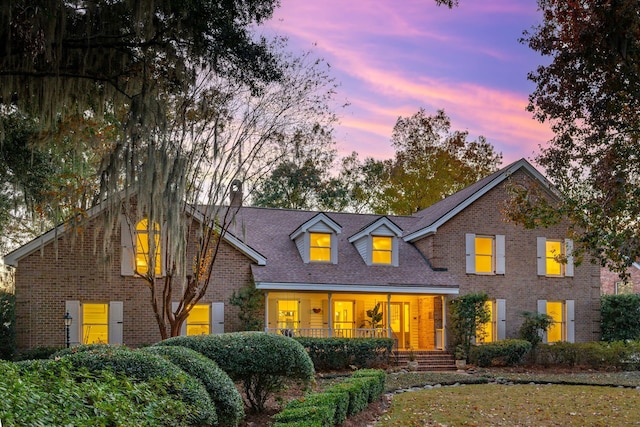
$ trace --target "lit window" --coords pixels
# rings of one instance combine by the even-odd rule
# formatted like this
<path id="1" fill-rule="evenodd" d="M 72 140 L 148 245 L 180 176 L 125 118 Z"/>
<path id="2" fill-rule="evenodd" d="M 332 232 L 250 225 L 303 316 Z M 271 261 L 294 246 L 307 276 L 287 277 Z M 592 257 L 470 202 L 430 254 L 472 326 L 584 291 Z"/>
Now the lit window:
<path id="1" fill-rule="evenodd" d="M 108 343 L 108 304 L 94 303 L 82 305 L 82 344 Z"/>
<path id="2" fill-rule="evenodd" d="M 557 257 L 561 257 L 562 253 L 562 242 L 555 240 L 546 240 L 546 275 L 562 275 L 562 264 Z"/>
<path id="3" fill-rule="evenodd" d="M 372 236 L 372 264 L 392 264 L 392 237 Z"/>
<path id="4" fill-rule="evenodd" d="M 207 304 L 201 304 L 199 305 L 195 305 L 191 310 L 187 318 L 187 322 L 186 331 L 187 335 L 205 335 L 210 333 L 210 306 Z"/>
<path id="5" fill-rule="evenodd" d="M 477 273 L 494 273 L 494 237 L 475 237 L 475 267 Z"/>
<path id="6" fill-rule="evenodd" d="M 331 234 L 327 233 L 315 233 L 311 232 L 309 238 L 310 236 L 310 261 L 331 262 Z"/>
<path id="7" fill-rule="evenodd" d="M 150 260 L 150 250 L 153 250 L 155 255 L 154 261 L 155 265 L 155 275 L 161 275 L 162 270 L 161 265 L 160 234 L 160 228 L 158 224 L 154 222 L 153 228 L 149 227 L 148 219 L 143 219 L 136 225 L 136 272 L 141 275 L 147 274 L 149 270 Z M 151 238 L 153 238 L 153 248 L 151 248 Z"/>
<path id="8" fill-rule="evenodd" d="M 286 335 L 297 329 L 299 322 L 299 304 L 298 300 L 278 300 L 278 320 L 277 322 L 278 326 L 281 330 L 280 332 Z"/>
<path id="9" fill-rule="evenodd" d="M 619 295 L 628 294 L 632 294 L 633 292 L 633 282 L 628 280 L 626 281 L 619 281 L 615 283 L 615 294 Z"/>
<path id="10" fill-rule="evenodd" d="M 548 301 L 546 304 L 546 314 L 552 318 L 554 322 L 547 330 L 547 342 L 550 343 L 564 341 L 565 324 L 564 317 L 564 302 L 554 302 Z"/>
<path id="11" fill-rule="evenodd" d="M 489 343 L 495 341 L 495 333 L 496 323 L 494 313 L 494 301 L 485 301 L 485 309 L 489 314 L 489 321 L 485 323 L 478 325 L 476 332 L 476 342 L 481 343 Z"/>

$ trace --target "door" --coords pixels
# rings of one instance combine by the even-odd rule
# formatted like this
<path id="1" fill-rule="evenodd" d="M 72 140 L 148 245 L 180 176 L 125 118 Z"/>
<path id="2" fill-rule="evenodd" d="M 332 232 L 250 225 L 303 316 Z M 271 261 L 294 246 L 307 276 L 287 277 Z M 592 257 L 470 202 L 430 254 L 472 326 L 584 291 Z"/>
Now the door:
<path id="1" fill-rule="evenodd" d="M 390 325 L 394 336 L 398 341 L 398 348 L 411 348 L 410 331 L 410 303 L 406 302 L 392 302 L 390 307 L 391 321 Z"/>
<path id="2" fill-rule="evenodd" d="M 336 332 L 335 336 L 353 338 L 353 331 L 355 327 L 354 311 L 355 313 L 354 305 L 354 301 L 342 301 L 338 300 L 334 302 L 333 317 L 333 326 Z"/>

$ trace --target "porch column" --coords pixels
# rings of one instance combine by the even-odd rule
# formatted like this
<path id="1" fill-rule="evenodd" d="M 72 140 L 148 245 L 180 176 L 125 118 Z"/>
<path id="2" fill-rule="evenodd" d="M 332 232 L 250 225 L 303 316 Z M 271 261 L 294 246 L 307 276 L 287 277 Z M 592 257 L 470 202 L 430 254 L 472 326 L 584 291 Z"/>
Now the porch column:
<path id="1" fill-rule="evenodd" d="M 268 330 L 268 324 L 269 312 L 268 307 L 269 307 L 268 303 L 268 299 L 269 293 L 267 290 L 264 295 L 265 295 L 264 308 L 264 329 L 266 333 Z"/>
<path id="2" fill-rule="evenodd" d="M 441 295 L 442 307 L 442 327 L 443 331 L 442 336 L 443 341 L 442 346 L 443 344 L 443 350 L 447 350 L 447 316 L 446 301 L 446 297 L 443 295 Z"/>
<path id="3" fill-rule="evenodd" d="M 391 325 L 391 294 L 387 294 L 387 336 L 388 338 L 392 338 Z"/>
<path id="4" fill-rule="evenodd" d="M 331 337 L 333 336 L 333 325 L 332 304 L 332 293 L 328 293 L 328 304 L 327 308 L 328 324 L 328 336 Z"/>

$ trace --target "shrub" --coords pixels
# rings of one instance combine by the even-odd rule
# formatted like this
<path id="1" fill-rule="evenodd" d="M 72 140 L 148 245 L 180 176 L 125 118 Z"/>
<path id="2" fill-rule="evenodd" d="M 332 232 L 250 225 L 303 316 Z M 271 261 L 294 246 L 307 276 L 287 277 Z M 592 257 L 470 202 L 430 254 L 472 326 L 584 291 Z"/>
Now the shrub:
<path id="1" fill-rule="evenodd" d="M 472 341 L 478 332 L 479 326 L 483 325 L 491 320 L 490 314 L 485 305 L 488 300 L 488 296 L 484 293 L 472 293 L 455 298 L 451 301 L 450 308 L 450 324 L 455 347 L 459 356 L 466 360 L 468 357 Z"/>
<path id="2" fill-rule="evenodd" d="M 125 375 L 133 381 L 144 382 L 162 381 L 166 383 L 168 393 L 184 401 L 190 408 L 189 421 L 195 424 L 213 424 L 217 421 L 215 408 L 204 386 L 196 379 L 160 356 L 140 351 L 133 351 L 120 346 L 99 345 L 92 348 L 87 347 L 75 348 L 79 351 L 64 356 L 62 360 L 68 360 L 75 369 L 84 368 L 91 372 L 99 372 L 103 370 L 110 370 L 117 374 Z"/>
<path id="3" fill-rule="evenodd" d="M 255 283 L 251 282 L 237 291 L 233 291 L 232 295 L 230 298 L 229 303 L 239 308 L 238 316 L 242 330 L 247 331 L 261 331 L 264 327 L 264 323 L 262 314 L 264 309 L 264 294 L 255 287 Z"/>
<path id="4" fill-rule="evenodd" d="M 629 294 L 627 295 L 605 295 L 601 297 L 601 325 L 602 341 L 636 340 L 640 339 L 640 294 Z"/>
<path id="5" fill-rule="evenodd" d="M 519 340 L 513 339 L 489 343 L 472 347 L 469 356 L 470 362 L 479 366 L 484 367 L 495 365 L 500 365 L 511 366 L 520 363 L 526 354 L 531 350 L 532 344 L 525 340 Z"/>
<path id="6" fill-rule="evenodd" d="M 545 366 L 557 366 L 572 367 L 579 366 L 594 369 L 618 369 L 637 370 L 640 366 L 640 342 L 635 342 L 617 341 L 615 342 L 605 342 L 571 343 L 562 342 L 551 344 L 543 344 L 539 345 L 536 359 L 536 363 Z"/>
<path id="7" fill-rule="evenodd" d="M 375 369 L 365 369 L 356 371 L 352 376 L 352 378 L 372 378 L 370 396 L 370 402 L 377 400 L 383 393 L 385 389 L 386 378 L 386 374 L 383 370 Z"/>
<path id="8" fill-rule="evenodd" d="M 228 375 L 218 367 L 214 361 L 189 348 L 177 346 L 157 346 L 141 349 L 141 351 L 159 355 L 165 358 L 202 382 L 217 409 L 218 424 L 222 426 L 236 426 L 244 417 L 243 401 L 236 387 Z"/>
<path id="9" fill-rule="evenodd" d="M 16 356 L 16 360 L 20 361 L 24 360 L 43 359 L 48 359 L 54 354 L 63 350 L 63 347 L 57 346 L 41 346 L 28 350 L 22 351 Z"/>
<path id="10" fill-rule="evenodd" d="M 333 370 L 341 370 L 348 369 L 351 365 L 366 368 L 384 366 L 388 364 L 393 347 L 393 340 L 389 338 L 358 338 L 354 339 L 344 338 L 307 338 L 300 337 L 295 339 L 306 349 L 314 364 L 316 370 L 320 371 Z"/>
<path id="11" fill-rule="evenodd" d="M 300 399 L 293 400 L 287 404 L 286 409 L 293 408 L 313 406 L 325 406 L 330 408 L 330 410 L 333 414 L 333 425 L 338 425 L 342 423 L 346 420 L 349 400 L 348 394 L 343 392 L 333 392 L 327 391 L 327 392 L 311 394 Z"/>
<path id="12" fill-rule="evenodd" d="M 0 359 L 8 360 L 12 360 L 16 352 L 15 329 L 15 296 L 12 294 L 4 291 L 0 291 Z"/>
<path id="13" fill-rule="evenodd" d="M 0 401 L 0 417 L 4 427 L 54 425 L 58 426 L 133 425 L 146 427 L 159 426 L 181 426 L 186 425 L 183 420 L 188 413 L 186 405 L 181 401 L 166 393 L 167 384 L 163 381 L 134 383 L 124 376 L 117 376 L 107 371 L 91 374 L 86 371 L 75 371 L 67 361 L 38 361 L 26 369 L 26 364 L 19 369 L 16 365 L 8 363 L 0 363 L 0 393 L 3 397 Z"/>
<path id="14" fill-rule="evenodd" d="M 347 416 L 351 416 L 357 414 L 367 407 L 369 396 L 369 392 L 366 388 L 365 382 L 359 380 L 363 378 L 357 378 L 359 379 L 349 380 L 335 385 L 326 390 L 326 392 L 346 393 L 348 396 Z"/>
<path id="15" fill-rule="evenodd" d="M 519 330 L 519 338 L 530 342 L 533 350 L 542 342 L 543 333 L 548 330 L 548 329 L 554 322 L 553 318 L 547 314 L 527 312 L 522 312 L 524 320 Z"/>
<path id="16" fill-rule="evenodd" d="M 282 411 L 274 416 L 273 418 L 276 422 L 273 426 L 288 427 L 296 426 L 315 427 L 330 427 L 334 426 L 333 418 L 334 418 L 330 407 L 322 405 L 320 406 L 309 406 L 286 408 Z"/>
<path id="17" fill-rule="evenodd" d="M 215 361 L 233 380 L 241 383 L 244 389 L 248 407 L 255 411 L 262 412 L 267 398 L 274 393 L 283 389 L 285 379 L 290 378 L 308 382 L 314 379 L 314 369 L 313 364 L 303 346 L 291 338 L 280 335 L 257 332 L 239 332 L 217 335 L 209 335 L 174 337 L 161 342 L 155 345 L 178 345 L 192 349 Z"/>

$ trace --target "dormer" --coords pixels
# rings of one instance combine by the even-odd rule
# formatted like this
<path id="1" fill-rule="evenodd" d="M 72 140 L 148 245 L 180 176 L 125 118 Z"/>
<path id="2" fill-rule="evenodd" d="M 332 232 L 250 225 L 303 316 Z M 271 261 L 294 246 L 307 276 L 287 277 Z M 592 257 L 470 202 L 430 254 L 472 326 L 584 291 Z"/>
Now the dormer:
<path id="1" fill-rule="evenodd" d="M 304 263 L 326 263 L 337 264 L 338 260 L 338 236 L 341 232 L 342 227 L 323 213 L 319 213 L 296 229 L 289 237 L 295 242 Z"/>
<path id="2" fill-rule="evenodd" d="M 402 230 L 394 223 L 386 217 L 381 217 L 360 231 L 349 238 L 349 242 L 353 244 L 366 264 L 370 266 L 383 265 L 398 266 L 399 260 L 399 239 L 402 234 Z"/>

